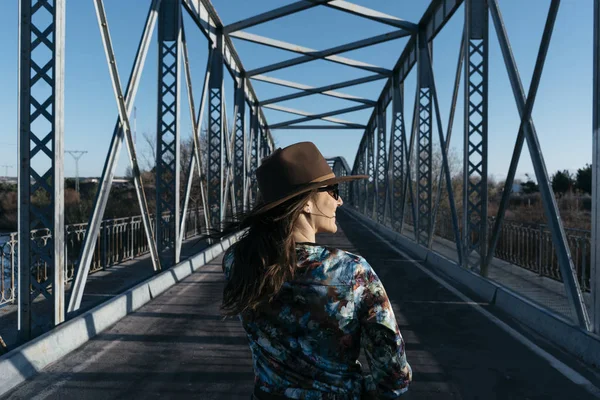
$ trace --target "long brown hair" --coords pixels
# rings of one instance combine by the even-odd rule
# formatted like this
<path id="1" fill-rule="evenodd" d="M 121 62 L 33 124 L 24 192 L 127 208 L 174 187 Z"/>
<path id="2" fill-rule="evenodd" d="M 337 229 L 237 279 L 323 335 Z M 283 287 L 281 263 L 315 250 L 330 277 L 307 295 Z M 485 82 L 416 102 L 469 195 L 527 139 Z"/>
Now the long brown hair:
<path id="1" fill-rule="evenodd" d="M 261 304 L 271 301 L 277 294 L 285 282 L 293 278 L 296 270 L 296 244 L 292 234 L 295 223 L 307 202 L 315 197 L 315 192 L 311 191 L 297 196 L 264 213 L 257 214 L 253 211 L 243 217 L 237 225 L 238 229 L 248 229 L 242 238 L 233 245 L 233 264 L 231 268 L 228 281 L 224 289 L 221 309 L 224 315 L 233 316 L 251 310 L 256 310 Z"/>

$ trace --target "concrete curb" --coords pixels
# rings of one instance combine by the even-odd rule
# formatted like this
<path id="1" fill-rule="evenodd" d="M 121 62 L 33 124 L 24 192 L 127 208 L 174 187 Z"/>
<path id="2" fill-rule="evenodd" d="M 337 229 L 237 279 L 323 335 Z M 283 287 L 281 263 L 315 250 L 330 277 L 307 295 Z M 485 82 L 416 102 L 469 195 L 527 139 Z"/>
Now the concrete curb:
<path id="1" fill-rule="evenodd" d="M 573 355 L 595 367 L 600 366 L 600 337 L 584 330 L 557 314 L 533 302 L 510 289 L 463 268 L 455 262 L 444 257 L 417 244 L 408 238 L 397 233 L 388 227 L 381 225 L 357 211 L 349 207 L 343 207 L 341 210 L 377 232 L 410 256 L 423 263 L 433 271 L 437 270 L 466 286 L 493 307 L 507 314 Z"/>
<path id="2" fill-rule="evenodd" d="M 202 252 L 149 279 L 108 301 L 99 305 L 50 331 L 32 340 L 0 357 L 0 397 L 50 364 L 58 360 L 79 347 L 127 315 L 133 312 L 204 265 L 226 250 L 241 237 L 241 233 L 237 233 L 226 238 Z"/>

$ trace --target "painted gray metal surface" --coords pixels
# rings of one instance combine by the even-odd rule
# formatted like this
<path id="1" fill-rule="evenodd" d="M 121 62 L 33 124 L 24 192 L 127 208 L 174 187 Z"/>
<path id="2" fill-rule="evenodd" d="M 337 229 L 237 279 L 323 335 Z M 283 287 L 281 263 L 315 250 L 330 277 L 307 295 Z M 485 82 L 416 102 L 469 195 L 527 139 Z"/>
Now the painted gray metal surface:
<path id="1" fill-rule="evenodd" d="M 464 96 L 464 122 L 463 183 L 463 243 L 465 256 L 462 260 L 464 266 L 480 272 L 485 276 L 487 272 L 484 261 L 487 249 L 488 169 L 488 52 L 488 9 L 486 0 L 465 0 L 465 45 L 463 46 L 465 63 Z M 477 261 L 470 261 L 472 252 L 478 254 Z"/>
<path id="2" fill-rule="evenodd" d="M 67 312 L 73 312 L 79 308 L 85 288 L 85 284 L 92 261 L 101 223 L 108 200 L 124 137 L 124 133 L 118 117 L 116 122 L 108 152 L 104 165 L 97 192 L 92 213 L 89 222 L 89 228 L 86 232 L 79 260 L 76 267 L 75 277 L 68 304 Z M 140 41 L 138 47 L 129 80 L 125 93 L 125 100 L 128 116 L 132 111 L 146 57 L 155 25 L 161 0 L 153 0 L 150 6 Z"/>
<path id="3" fill-rule="evenodd" d="M 577 317 L 577 321 L 580 326 L 588 330 L 591 328 L 588 315 L 577 279 L 569 248 L 566 242 L 566 237 L 563 225 L 559 215 L 556 199 L 549 183 L 548 175 L 535 128 L 530 118 L 523 127 L 524 132 L 542 198 L 545 214 L 552 233 L 552 239 L 556 249 L 568 299 L 574 313 Z M 509 43 L 498 5 L 496 0 L 491 0 L 489 4 L 492 16 L 511 83 L 515 99 L 520 116 L 524 116 L 526 99 Z M 554 0 L 551 4 L 548 21 L 554 19 L 558 10 L 559 0 Z"/>
<path id="4" fill-rule="evenodd" d="M 65 0 L 56 0 L 50 3 L 46 0 L 23 1 L 19 2 L 19 125 L 19 154 L 18 217 L 19 237 L 28 239 L 19 241 L 19 293 L 27 293 L 18 297 L 18 325 L 20 341 L 27 341 L 33 334 L 46 331 L 64 321 L 65 315 L 64 282 L 63 266 L 64 262 L 64 73 L 65 29 Z M 41 295 L 52 303 L 52 315 L 40 315 L 33 313 L 31 305 Z M 33 196 L 42 196 L 48 199 L 48 204 L 38 206 L 32 203 Z M 35 276 L 35 266 L 39 264 L 45 265 L 47 269 L 45 276 Z M 47 231 L 51 236 L 44 240 L 31 233 L 32 230 Z M 50 13 L 50 21 L 44 25 L 44 17 Z M 40 94 L 46 92 L 45 88 L 49 88 L 49 95 Z"/>
<path id="5" fill-rule="evenodd" d="M 180 162 L 179 113 L 181 42 L 181 8 L 179 0 L 163 0 L 159 11 L 158 32 L 158 77 L 157 85 L 158 91 L 157 114 L 156 147 L 156 236 L 157 250 L 161 259 L 161 264 L 167 265 L 179 262 L 179 248 L 176 244 L 176 235 L 168 232 L 180 233 L 180 218 L 164 219 L 163 213 L 180 216 Z"/>

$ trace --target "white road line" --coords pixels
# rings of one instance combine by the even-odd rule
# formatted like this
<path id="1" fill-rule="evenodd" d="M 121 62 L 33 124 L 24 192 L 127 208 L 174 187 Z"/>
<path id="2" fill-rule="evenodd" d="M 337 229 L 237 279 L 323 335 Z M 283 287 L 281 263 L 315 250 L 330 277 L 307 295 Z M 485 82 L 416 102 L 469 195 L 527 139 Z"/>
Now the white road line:
<path id="1" fill-rule="evenodd" d="M 533 352 L 545 360 L 555 369 L 567 378 L 576 384 L 581 386 L 590 393 L 600 399 L 600 389 L 579 373 L 558 359 L 538 346 L 530 340 L 510 326 L 483 308 L 474 301 L 459 291 L 444 280 L 430 271 L 418 262 L 409 259 L 405 261 L 413 264 L 456 296 L 466 302 L 496 325 L 527 347 Z M 393 244 L 349 213 L 345 213 L 351 218 L 362 225 L 380 240 L 386 244 L 394 251 L 400 255 L 409 258 L 406 253 L 400 250 Z"/>

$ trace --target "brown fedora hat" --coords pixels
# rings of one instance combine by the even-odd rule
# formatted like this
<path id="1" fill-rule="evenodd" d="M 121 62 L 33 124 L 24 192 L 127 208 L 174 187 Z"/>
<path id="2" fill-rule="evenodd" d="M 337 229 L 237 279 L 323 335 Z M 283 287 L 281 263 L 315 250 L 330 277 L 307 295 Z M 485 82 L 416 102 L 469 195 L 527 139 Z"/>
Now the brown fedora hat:
<path id="1" fill-rule="evenodd" d="M 316 146 L 311 142 L 300 142 L 284 148 L 278 148 L 269 156 L 262 160 L 261 165 L 257 168 L 256 175 L 259 190 L 262 200 L 255 212 L 263 212 L 271 209 L 298 195 L 317 188 L 359 179 L 366 179 L 369 175 L 357 175 L 336 177 L 331 168 Z"/>

